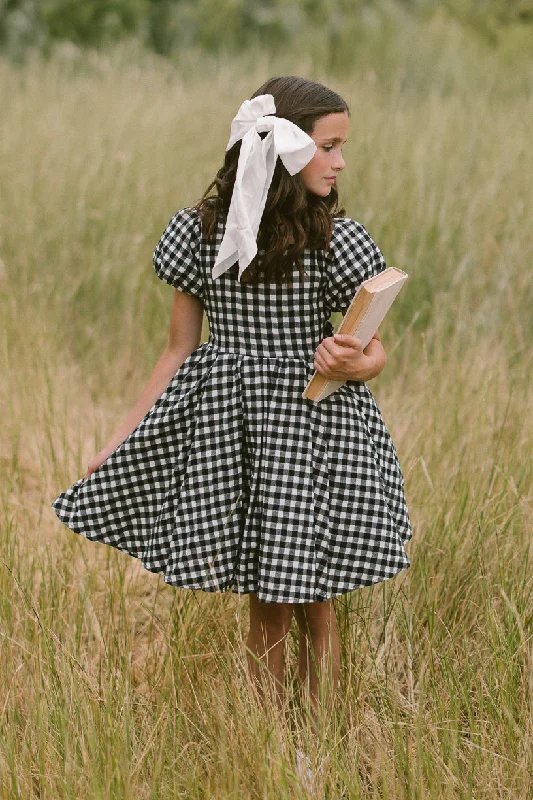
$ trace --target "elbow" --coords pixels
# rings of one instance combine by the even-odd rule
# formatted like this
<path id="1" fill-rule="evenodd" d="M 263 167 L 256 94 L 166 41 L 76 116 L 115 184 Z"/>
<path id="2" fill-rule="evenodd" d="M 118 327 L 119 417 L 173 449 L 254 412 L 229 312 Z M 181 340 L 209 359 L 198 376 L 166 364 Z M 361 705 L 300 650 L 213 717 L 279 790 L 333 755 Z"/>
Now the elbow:
<path id="1" fill-rule="evenodd" d="M 379 351 L 374 355 L 375 361 L 375 367 L 371 374 L 370 379 L 377 377 L 383 370 L 386 364 L 387 360 L 387 356 L 385 351 L 380 344 Z"/>
<path id="2" fill-rule="evenodd" d="M 379 373 L 381 373 L 385 366 L 387 362 L 387 356 L 386 352 L 382 346 L 381 350 L 379 362 Z"/>
<path id="3" fill-rule="evenodd" d="M 179 365 L 190 356 L 199 345 L 193 346 L 193 342 L 189 342 L 180 344 L 172 343 L 167 343 L 164 349 L 162 357 L 171 361 L 177 365 Z"/>

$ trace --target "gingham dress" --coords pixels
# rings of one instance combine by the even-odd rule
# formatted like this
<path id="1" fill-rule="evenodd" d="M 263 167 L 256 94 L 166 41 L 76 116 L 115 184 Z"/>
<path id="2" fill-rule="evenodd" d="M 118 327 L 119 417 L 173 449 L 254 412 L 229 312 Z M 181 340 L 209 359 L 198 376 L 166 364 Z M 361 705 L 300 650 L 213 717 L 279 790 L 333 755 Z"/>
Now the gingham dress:
<path id="1" fill-rule="evenodd" d="M 209 324 L 209 339 L 192 352 L 139 424 L 87 480 L 81 478 L 51 503 L 59 519 L 72 530 L 92 540 L 105 543 L 136 557 L 151 572 L 162 573 L 167 584 L 208 591 L 256 592 L 260 601 L 297 603 L 321 601 L 389 578 L 411 566 L 403 546 L 412 536 L 398 455 L 368 385 L 351 380 L 318 404 L 301 396 L 314 370 L 314 353 L 322 339 L 333 334 L 330 313 L 346 309 L 361 281 L 385 269 L 383 256 L 363 225 L 349 218 L 337 218 L 329 250 L 305 250 L 303 262 L 307 280 L 302 284 L 295 266 L 292 287 L 271 284 L 250 285 L 238 282 L 236 265 L 213 281 L 211 272 L 224 229 L 221 222 L 211 244 L 202 239 L 201 222 L 195 209 L 182 209 L 173 216 L 154 251 L 154 271 L 163 281 L 202 300 Z"/>

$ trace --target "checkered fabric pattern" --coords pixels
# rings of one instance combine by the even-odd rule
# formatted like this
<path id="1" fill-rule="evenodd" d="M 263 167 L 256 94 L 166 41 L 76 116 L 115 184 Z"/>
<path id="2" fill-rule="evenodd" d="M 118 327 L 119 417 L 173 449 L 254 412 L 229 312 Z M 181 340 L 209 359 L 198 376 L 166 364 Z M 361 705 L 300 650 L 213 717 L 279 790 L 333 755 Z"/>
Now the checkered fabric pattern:
<path id="1" fill-rule="evenodd" d="M 295 266 L 292 287 L 273 284 L 247 285 L 238 281 L 236 265 L 213 282 L 211 272 L 224 229 L 220 223 L 213 243 L 202 239 L 200 218 L 194 209 L 182 209 L 173 216 L 154 251 L 154 270 L 163 281 L 202 300 L 210 328 L 209 338 L 188 357 L 140 423 L 95 472 L 63 491 L 51 505 L 67 527 L 91 540 L 103 542 L 139 559 L 147 570 L 163 574 L 166 583 L 206 591 L 256 592 L 260 601 L 298 603 L 315 602 L 390 578 L 411 565 L 403 546 L 412 536 L 398 455 L 367 384 L 350 380 L 319 404 L 300 396 L 314 369 L 314 353 L 322 339 L 334 333 L 328 316 L 347 307 L 361 281 L 385 269 L 384 257 L 362 224 L 348 218 L 337 219 L 329 251 L 304 251 L 305 282 L 301 283 Z"/>

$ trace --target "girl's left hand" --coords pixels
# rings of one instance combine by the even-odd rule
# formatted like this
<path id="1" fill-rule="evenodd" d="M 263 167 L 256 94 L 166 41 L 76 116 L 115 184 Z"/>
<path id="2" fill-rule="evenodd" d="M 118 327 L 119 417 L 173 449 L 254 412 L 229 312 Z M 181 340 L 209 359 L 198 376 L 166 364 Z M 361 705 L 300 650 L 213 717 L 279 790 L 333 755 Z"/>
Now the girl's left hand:
<path id="1" fill-rule="evenodd" d="M 380 340 L 379 331 L 376 331 L 371 341 L 363 352 L 361 341 L 350 335 L 336 335 L 323 339 L 315 352 L 314 365 L 315 369 L 326 378 L 333 380 L 367 381 L 377 376 L 382 370 L 386 362 L 386 354 Z"/>

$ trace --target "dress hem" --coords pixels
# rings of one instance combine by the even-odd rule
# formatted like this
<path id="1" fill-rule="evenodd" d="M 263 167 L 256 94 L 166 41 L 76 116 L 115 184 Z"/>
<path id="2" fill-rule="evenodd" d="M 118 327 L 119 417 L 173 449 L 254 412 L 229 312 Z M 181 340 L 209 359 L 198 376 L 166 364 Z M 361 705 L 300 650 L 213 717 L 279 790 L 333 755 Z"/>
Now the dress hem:
<path id="1" fill-rule="evenodd" d="M 364 581 L 332 593 L 324 597 L 317 597 L 314 599 L 294 599 L 290 600 L 273 598 L 272 595 L 266 595 L 264 599 L 259 594 L 255 588 L 239 588 L 234 582 L 218 589 L 196 585 L 192 585 L 171 581 L 164 578 L 164 582 L 175 587 L 214 594 L 225 594 L 229 592 L 235 594 L 244 595 L 252 593 L 257 593 L 259 602 L 295 604 L 301 605 L 306 603 L 325 602 L 332 599 L 366 587 L 378 584 L 395 577 L 402 572 L 407 571 L 411 566 L 411 562 L 396 570 L 389 575 L 380 576 L 375 580 Z"/>
<path id="2" fill-rule="evenodd" d="M 196 582 L 189 582 L 181 581 L 175 576 L 165 574 L 165 570 L 158 567 L 152 567 L 143 561 L 142 557 L 122 547 L 117 543 L 106 542 L 105 540 L 91 537 L 84 532 L 71 527 L 61 520 L 70 530 L 86 540 L 105 545 L 138 561 L 144 570 L 152 574 L 162 575 L 165 583 L 174 587 L 215 594 L 225 594 L 229 592 L 241 595 L 245 594 L 256 593 L 259 601 L 264 602 L 298 604 L 317 602 L 325 602 L 335 597 L 388 580 L 410 568 L 411 564 L 406 554 L 407 563 L 387 574 L 378 575 L 374 580 L 360 581 L 354 584 L 330 593 L 324 597 L 319 596 L 312 599 L 287 599 L 267 593 L 262 593 L 249 584 L 245 587 L 241 586 L 233 580 L 217 587 L 205 585 L 208 580 L 213 580 L 209 575 L 203 585 Z M 412 538 L 412 535 L 402 540 L 402 546 Z"/>

